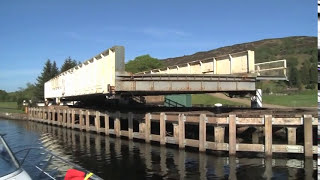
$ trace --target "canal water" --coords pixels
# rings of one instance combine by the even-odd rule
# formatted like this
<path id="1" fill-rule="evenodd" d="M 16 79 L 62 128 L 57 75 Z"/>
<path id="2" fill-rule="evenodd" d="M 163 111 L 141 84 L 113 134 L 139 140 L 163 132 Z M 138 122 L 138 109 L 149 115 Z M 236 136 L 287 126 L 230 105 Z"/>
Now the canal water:
<path id="1" fill-rule="evenodd" d="M 230 157 L 213 153 L 199 153 L 191 149 L 183 150 L 173 147 L 164 147 L 157 145 L 151 145 L 136 141 L 129 141 L 125 139 L 119 139 L 112 137 L 62 128 L 34 122 L 0 119 L 0 134 L 6 133 L 5 138 L 14 152 L 27 147 L 42 147 L 51 151 L 70 161 L 75 163 L 95 173 L 104 179 L 140 179 L 215 179 L 312 179 L 317 177 L 315 160 L 305 161 L 301 158 L 295 159 L 295 156 L 284 156 L 271 159 L 249 155 L 245 155 L 234 157 Z M 30 174 L 38 174 L 37 169 Z"/>

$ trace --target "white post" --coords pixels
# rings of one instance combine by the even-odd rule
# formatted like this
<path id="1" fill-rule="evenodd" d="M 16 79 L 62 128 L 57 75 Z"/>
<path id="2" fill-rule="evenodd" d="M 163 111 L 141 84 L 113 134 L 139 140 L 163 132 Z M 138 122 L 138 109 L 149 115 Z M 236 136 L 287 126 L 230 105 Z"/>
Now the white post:
<path id="1" fill-rule="evenodd" d="M 230 68 L 230 74 L 232 74 L 232 56 L 229 54 Z"/>
<path id="2" fill-rule="evenodd" d="M 256 91 L 256 95 L 252 97 L 251 98 L 251 108 L 262 108 L 262 91 L 261 89 L 257 89 Z"/>

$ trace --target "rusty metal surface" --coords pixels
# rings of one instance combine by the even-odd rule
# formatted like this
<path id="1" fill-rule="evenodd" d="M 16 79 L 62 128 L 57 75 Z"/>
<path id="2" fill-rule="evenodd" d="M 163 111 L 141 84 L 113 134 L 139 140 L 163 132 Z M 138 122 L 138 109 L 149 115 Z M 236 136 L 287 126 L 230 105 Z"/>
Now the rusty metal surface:
<path id="1" fill-rule="evenodd" d="M 118 75 L 116 83 L 116 92 L 142 92 L 154 94 L 155 92 L 164 93 L 180 93 L 213 92 L 245 91 L 255 91 L 255 87 L 256 77 L 252 76 L 226 75 L 211 75 L 205 74 L 205 75 L 171 74 L 148 74 L 144 75 L 134 75 L 130 76 L 126 75 Z"/>

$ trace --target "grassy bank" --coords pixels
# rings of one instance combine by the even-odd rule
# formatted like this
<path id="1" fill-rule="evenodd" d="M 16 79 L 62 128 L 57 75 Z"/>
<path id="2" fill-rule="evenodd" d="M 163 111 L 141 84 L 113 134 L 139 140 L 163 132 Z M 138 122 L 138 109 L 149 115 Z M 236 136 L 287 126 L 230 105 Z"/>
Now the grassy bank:
<path id="1" fill-rule="evenodd" d="M 23 113 L 23 111 L 18 109 L 18 106 L 16 102 L 0 102 L 0 112 L 16 113 Z"/>
<path id="2" fill-rule="evenodd" d="M 217 104 L 215 103 L 220 103 L 224 105 L 235 106 L 247 106 L 247 105 L 240 103 L 227 100 L 211 96 L 212 95 L 204 94 L 196 94 L 192 95 L 192 102 L 193 106 L 195 104 L 212 105 Z"/>
<path id="3" fill-rule="evenodd" d="M 291 107 L 316 107 L 317 105 L 317 90 L 306 90 L 298 93 L 296 93 L 285 95 L 270 95 L 264 94 L 263 97 L 263 102 L 269 104 L 273 104 Z"/>

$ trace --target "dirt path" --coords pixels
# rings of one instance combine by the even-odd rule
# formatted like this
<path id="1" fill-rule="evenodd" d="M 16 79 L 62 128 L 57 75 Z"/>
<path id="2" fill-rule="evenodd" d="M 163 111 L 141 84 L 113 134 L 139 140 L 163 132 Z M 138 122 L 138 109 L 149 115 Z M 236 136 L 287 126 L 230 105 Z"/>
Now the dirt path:
<path id="1" fill-rule="evenodd" d="M 250 106 L 251 106 L 251 101 L 249 99 L 237 98 L 231 98 L 227 96 L 222 93 L 216 93 L 212 94 L 209 94 L 209 95 L 219 98 L 235 102 L 244 104 Z M 263 107 L 268 108 L 289 108 L 285 106 L 275 105 L 263 103 Z"/>

